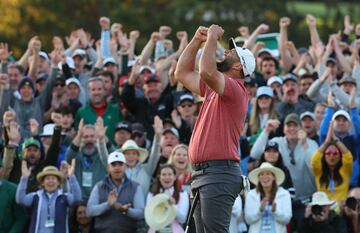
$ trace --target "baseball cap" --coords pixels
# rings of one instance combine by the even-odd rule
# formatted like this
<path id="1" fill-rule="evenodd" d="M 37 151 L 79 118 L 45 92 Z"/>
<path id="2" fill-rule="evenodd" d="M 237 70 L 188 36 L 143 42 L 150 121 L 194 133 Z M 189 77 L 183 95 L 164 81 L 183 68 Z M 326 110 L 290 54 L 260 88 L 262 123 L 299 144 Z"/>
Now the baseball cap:
<path id="1" fill-rule="evenodd" d="M 305 112 L 300 115 L 300 119 L 303 120 L 303 118 L 308 117 L 312 118 L 315 122 L 316 121 L 316 117 L 315 114 L 309 111 L 307 111 Z"/>
<path id="2" fill-rule="evenodd" d="M 156 70 L 150 66 L 146 65 L 142 66 L 141 66 L 139 71 L 141 74 L 144 70 L 148 70 L 149 71 L 153 74 L 155 74 Z"/>
<path id="3" fill-rule="evenodd" d="M 279 148 L 278 143 L 277 143 L 273 141 L 268 141 L 265 147 L 265 150 L 263 151 L 266 151 L 270 149 L 274 149 L 278 151 L 279 151 Z"/>
<path id="4" fill-rule="evenodd" d="M 288 81 L 293 81 L 297 83 L 298 81 L 298 79 L 296 75 L 292 73 L 289 73 L 285 75 L 283 79 L 283 84 Z"/>
<path id="5" fill-rule="evenodd" d="M 155 82 L 159 83 L 160 82 L 159 78 L 155 75 L 149 75 L 151 76 L 146 76 L 144 80 L 145 84 L 147 84 L 151 82 Z"/>
<path id="6" fill-rule="evenodd" d="M 256 93 L 256 97 L 259 97 L 264 95 L 267 96 L 272 97 L 274 96 L 273 91 L 270 87 L 266 86 L 263 86 L 258 88 Z"/>
<path id="7" fill-rule="evenodd" d="M 119 151 L 115 151 L 110 154 L 109 155 L 107 161 L 108 165 L 113 163 L 116 162 L 126 163 L 126 159 L 123 153 Z"/>
<path id="8" fill-rule="evenodd" d="M 144 127 L 142 123 L 136 122 L 137 123 L 133 123 L 132 126 L 132 134 L 138 134 L 143 135 L 145 131 Z"/>
<path id="9" fill-rule="evenodd" d="M 244 85 L 258 86 L 257 85 L 256 80 L 255 79 L 250 77 L 246 77 L 244 80 Z"/>
<path id="10" fill-rule="evenodd" d="M 181 95 L 179 99 L 178 104 L 179 105 L 183 102 L 187 100 L 187 101 L 191 101 L 193 104 L 195 101 L 195 100 L 192 94 L 188 93 L 185 93 Z"/>
<path id="11" fill-rule="evenodd" d="M 179 133 L 177 129 L 173 127 L 169 128 L 164 129 L 163 134 L 163 135 L 167 133 L 171 133 L 177 137 L 179 140 Z"/>
<path id="12" fill-rule="evenodd" d="M 126 121 L 122 121 L 124 122 L 120 122 L 116 127 L 115 132 L 119 130 L 125 130 L 129 132 L 130 133 L 132 133 L 132 128 L 130 123 Z"/>
<path id="13" fill-rule="evenodd" d="M 275 76 L 271 77 L 269 80 L 268 78 L 267 85 L 267 86 L 271 86 L 272 84 L 277 82 L 278 83 L 281 85 L 283 84 L 283 80 L 278 76 Z"/>
<path id="14" fill-rule="evenodd" d="M 30 146 L 35 146 L 39 148 L 40 148 L 40 142 L 36 139 L 32 137 L 25 139 L 24 143 L 23 144 L 23 149 L 28 148 Z"/>
<path id="15" fill-rule="evenodd" d="M 255 57 L 254 56 L 250 50 L 237 46 L 233 38 L 230 38 L 229 41 L 229 49 L 231 49 L 235 48 L 237 54 L 240 60 L 240 62 L 243 66 L 243 72 L 245 77 L 249 76 L 254 72 L 256 65 Z"/>
<path id="16" fill-rule="evenodd" d="M 18 85 L 18 90 L 19 90 L 24 86 L 30 86 L 34 92 L 35 90 L 35 88 L 33 80 L 29 77 L 25 76 L 27 77 L 25 77 L 22 79 L 20 81 Z"/>
<path id="17" fill-rule="evenodd" d="M 75 69 L 75 66 L 74 61 L 72 57 L 68 57 L 67 55 L 66 59 L 66 63 L 70 69 Z M 58 67 L 61 71 L 62 69 L 62 64 L 60 61 L 58 64 Z"/>
<path id="18" fill-rule="evenodd" d="M 80 89 L 80 83 L 78 79 L 74 77 L 72 77 L 66 80 L 66 84 L 67 86 L 73 83 L 76 84 Z"/>
<path id="19" fill-rule="evenodd" d="M 344 110 L 340 110 L 336 111 L 332 118 L 332 120 L 334 120 L 338 117 L 341 116 L 345 117 L 348 121 L 351 121 L 351 117 L 350 117 L 349 113 Z"/>
<path id="20" fill-rule="evenodd" d="M 357 83 L 356 85 L 356 80 L 350 76 L 347 75 L 343 77 L 339 82 L 340 86 L 341 85 L 345 83 L 351 83 L 355 85 L 356 87 Z"/>
<path id="21" fill-rule="evenodd" d="M 291 113 L 287 115 L 284 122 L 285 124 L 285 125 L 292 122 L 298 124 L 296 125 L 300 125 L 301 124 L 299 116 L 295 113 Z"/>
<path id="22" fill-rule="evenodd" d="M 335 65 L 337 64 L 337 60 L 335 58 L 329 57 L 326 61 L 326 66 L 327 66 L 331 63 Z"/>
<path id="23" fill-rule="evenodd" d="M 86 55 L 86 51 L 82 49 L 76 49 L 72 55 L 72 59 L 73 58 L 76 56 L 85 57 Z"/>
<path id="24" fill-rule="evenodd" d="M 263 48 L 261 49 L 257 52 L 257 56 L 261 56 L 263 54 L 267 54 L 271 56 L 272 56 L 272 53 L 270 49 L 267 48 Z"/>
<path id="25" fill-rule="evenodd" d="M 116 65 L 116 62 L 114 58 L 112 57 L 108 57 L 104 59 L 103 64 L 105 66 L 109 63 L 113 63 L 111 64 Z"/>
<path id="26" fill-rule="evenodd" d="M 50 60 L 46 52 L 42 51 L 40 51 L 39 50 L 38 55 L 43 58 L 48 62 L 50 62 Z"/>
<path id="27" fill-rule="evenodd" d="M 46 72 L 41 72 L 41 73 L 37 75 L 36 79 L 36 83 L 43 80 L 47 80 L 48 76 L 48 73 Z"/>

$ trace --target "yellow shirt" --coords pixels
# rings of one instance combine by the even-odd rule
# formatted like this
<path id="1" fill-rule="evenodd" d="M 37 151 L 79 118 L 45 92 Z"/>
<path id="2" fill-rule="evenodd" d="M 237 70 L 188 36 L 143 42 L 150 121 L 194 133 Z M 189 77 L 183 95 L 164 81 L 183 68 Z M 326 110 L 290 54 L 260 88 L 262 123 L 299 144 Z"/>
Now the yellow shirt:
<path id="1" fill-rule="evenodd" d="M 350 151 L 342 155 L 342 165 L 340 168 L 340 174 L 344 181 L 339 185 L 335 185 L 334 192 L 332 195 L 329 184 L 327 189 L 325 185 L 320 185 L 320 179 L 322 172 L 322 166 L 321 161 L 324 153 L 321 153 L 317 150 L 313 155 L 311 160 L 311 164 L 316 183 L 317 191 L 325 192 L 330 200 L 334 200 L 338 202 L 346 199 L 348 193 L 351 175 L 352 175 L 353 161 L 352 155 Z"/>

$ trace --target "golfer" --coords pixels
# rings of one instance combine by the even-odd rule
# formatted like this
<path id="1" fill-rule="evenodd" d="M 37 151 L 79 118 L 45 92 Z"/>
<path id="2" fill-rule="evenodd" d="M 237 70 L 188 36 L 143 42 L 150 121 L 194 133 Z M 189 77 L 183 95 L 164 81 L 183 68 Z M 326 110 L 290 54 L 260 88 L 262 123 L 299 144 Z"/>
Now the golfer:
<path id="1" fill-rule="evenodd" d="M 233 39 L 229 41 L 229 50 L 225 50 L 225 59 L 217 64 L 216 55 L 217 43 L 225 32 L 219 25 L 212 25 L 208 28 L 200 26 L 179 59 L 175 74 L 177 79 L 190 91 L 205 98 L 195 125 L 189 148 L 189 155 L 194 171 L 193 175 L 192 190 L 199 195 L 199 201 L 196 206 L 194 215 L 197 233 L 207 232 L 222 233 L 229 232 L 229 228 L 232 207 L 235 199 L 241 190 L 241 176 L 238 153 L 239 139 L 245 122 L 248 99 L 248 95 L 243 83 L 245 78 L 251 75 L 255 68 L 255 59 L 253 55 L 248 49 L 237 47 Z M 196 54 L 204 41 L 205 43 L 199 63 L 199 72 L 195 71 Z"/>

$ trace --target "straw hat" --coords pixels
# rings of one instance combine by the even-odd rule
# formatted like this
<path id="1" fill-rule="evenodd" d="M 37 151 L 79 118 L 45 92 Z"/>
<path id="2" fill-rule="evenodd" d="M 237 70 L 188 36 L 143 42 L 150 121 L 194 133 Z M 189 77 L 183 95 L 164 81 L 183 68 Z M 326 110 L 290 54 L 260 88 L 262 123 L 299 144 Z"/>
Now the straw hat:
<path id="1" fill-rule="evenodd" d="M 139 160 L 140 162 L 144 162 L 146 159 L 148 155 L 148 151 L 145 149 L 138 146 L 135 141 L 130 139 L 131 140 L 127 140 L 122 146 L 120 150 L 120 151 L 124 153 L 124 151 L 129 150 L 134 150 L 138 151 L 139 155 Z"/>
<path id="2" fill-rule="evenodd" d="M 280 169 L 274 166 L 267 162 L 263 162 L 260 167 L 257 168 L 250 172 L 248 176 L 250 181 L 254 184 L 257 185 L 259 181 L 259 174 L 264 171 L 268 171 L 272 172 L 275 176 L 276 183 L 277 185 L 281 185 L 284 181 L 285 177 L 284 172 Z"/>
<path id="3" fill-rule="evenodd" d="M 39 173 L 38 173 L 36 177 L 38 182 L 41 183 L 43 178 L 46 176 L 53 175 L 51 176 L 56 176 L 60 181 L 61 183 L 64 179 L 64 177 L 63 175 L 56 167 L 52 166 L 47 166 Z"/>
<path id="4" fill-rule="evenodd" d="M 150 199 L 145 208 L 145 219 L 146 223 L 150 226 L 150 228 L 156 231 L 162 229 L 168 225 L 176 218 L 176 214 L 177 210 L 176 205 L 173 205 L 169 204 L 168 199 L 169 201 L 169 195 L 162 193 L 156 195 Z"/>
<path id="5" fill-rule="evenodd" d="M 310 205 L 318 205 L 322 206 L 331 205 L 335 203 L 335 201 L 330 201 L 327 196 L 326 193 L 322 192 L 315 192 L 312 196 L 312 203 L 311 201 Z"/>

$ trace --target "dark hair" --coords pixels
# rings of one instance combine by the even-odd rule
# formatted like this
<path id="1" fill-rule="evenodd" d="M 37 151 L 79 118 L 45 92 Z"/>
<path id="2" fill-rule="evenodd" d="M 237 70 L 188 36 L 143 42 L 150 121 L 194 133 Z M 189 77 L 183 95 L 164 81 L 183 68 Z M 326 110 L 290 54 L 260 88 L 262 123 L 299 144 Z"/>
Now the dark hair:
<path id="1" fill-rule="evenodd" d="M 75 120 L 75 117 L 76 113 L 72 107 L 68 106 L 61 106 L 60 109 L 60 113 L 63 115 L 69 115 L 71 114 Z"/>
<path id="2" fill-rule="evenodd" d="M 278 159 L 274 165 L 274 166 L 283 170 L 284 166 L 285 168 L 282 157 L 279 151 L 278 152 Z M 261 157 L 259 161 L 259 166 L 264 162 L 268 162 L 265 159 L 265 150 Z"/>
<path id="3" fill-rule="evenodd" d="M 260 69 L 261 69 L 263 62 L 268 61 L 273 61 L 277 70 L 279 69 L 279 64 L 278 60 L 271 56 L 268 56 L 264 57 L 261 61 L 260 65 Z"/>
<path id="4" fill-rule="evenodd" d="M 173 172 L 176 178 L 176 172 L 175 167 L 171 164 L 162 164 L 159 169 L 158 172 L 157 177 L 151 189 L 151 193 L 155 196 L 155 195 L 160 193 L 161 188 L 163 188 L 160 182 L 160 174 L 162 170 L 166 168 L 170 168 Z M 178 203 L 180 194 L 180 190 L 178 184 L 178 182 L 177 177 L 173 185 L 174 189 L 173 198 L 175 199 L 176 203 Z"/>
<path id="5" fill-rule="evenodd" d="M 100 71 L 96 73 L 96 76 L 103 76 L 108 77 L 110 78 L 112 83 L 114 83 L 114 74 L 112 72 L 108 71 Z"/>
<path id="6" fill-rule="evenodd" d="M 341 185 L 343 181 L 343 178 L 340 173 L 340 169 L 342 166 L 342 155 L 341 151 L 336 145 L 336 143 L 329 143 L 326 147 L 323 153 L 323 156 L 321 160 L 322 169 L 322 173 L 320 177 L 320 185 L 325 185 L 326 189 L 329 185 L 331 173 L 330 169 L 325 159 L 325 152 L 328 147 L 332 145 L 336 147 L 338 150 L 340 154 L 340 158 L 339 162 L 335 165 L 335 168 L 333 174 L 333 179 L 335 183 L 335 185 Z"/>
<path id="7" fill-rule="evenodd" d="M 84 206 L 82 207 L 87 207 L 87 202 L 85 201 L 80 201 L 76 203 L 75 203 L 72 209 L 71 210 L 71 214 L 69 220 L 69 232 L 72 233 L 78 233 L 79 229 L 79 223 L 77 221 L 77 214 L 78 208 Z M 91 221 L 90 224 L 90 232 L 92 232 L 91 229 L 92 229 L 93 221 Z"/>
<path id="8" fill-rule="evenodd" d="M 276 178 L 274 174 L 273 173 L 274 178 L 275 178 L 272 184 L 271 190 L 270 193 L 270 197 L 269 201 L 271 204 L 274 200 L 278 189 L 278 187 L 276 183 Z M 260 194 L 261 200 L 265 195 L 265 193 L 263 188 L 259 180 L 257 187 L 256 188 L 257 192 L 261 193 Z"/>
<path id="9" fill-rule="evenodd" d="M 8 69 L 11 68 L 17 69 L 21 75 L 24 75 L 25 73 L 25 71 L 23 67 L 17 64 L 9 64 L 8 67 Z"/>

